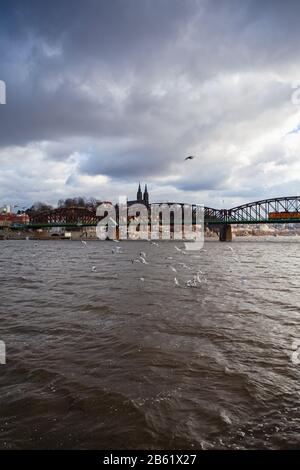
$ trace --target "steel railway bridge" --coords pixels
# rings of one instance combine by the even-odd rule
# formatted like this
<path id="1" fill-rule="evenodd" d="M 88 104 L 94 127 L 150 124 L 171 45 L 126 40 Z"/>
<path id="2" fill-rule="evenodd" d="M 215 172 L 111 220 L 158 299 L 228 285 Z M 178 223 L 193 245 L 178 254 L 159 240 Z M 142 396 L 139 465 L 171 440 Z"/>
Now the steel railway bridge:
<path id="1" fill-rule="evenodd" d="M 219 225 L 220 241 L 229 241 L 232 239 L 231 230 L 231 225 L 238 224 L 275 224 L 300 223 L 300 196 L 292 196 L 290 197 L 282 197 L 263 200 L 248 203 L 229 209 L 216 209 L 205 207 L 205 223 L 209 225 Z"/>
<path id="2" fill-rule="evenodd" d="M 245 204 L 229 209 L 216 209 L 208 207 L 204 207 L 204 222 L 206 226 L 217 227 L 220 235 L 220 241 L 230 241 L 232 237 L 231 234 L 231 225 L 238 224 L 275 224 L 300 223 L 300 196 L 293 196 L 291 197 L 281 197 L 257 201 Z M 18 228 L 29 229 L 48 228 L 57 227 L 74 228 L 96 226 L 100 219 L 96 214 L 96 210 L 92 210 L 84 207 L 70 207 L 66 208 L 59 208 L 34 214 L 30 218 L 30 223 L 22 226 L 18 226 Z M 193 205 L 193 211 L 195 211 L 197 206 Z M 183 208 L 184 204 L 180 204 Z"/>

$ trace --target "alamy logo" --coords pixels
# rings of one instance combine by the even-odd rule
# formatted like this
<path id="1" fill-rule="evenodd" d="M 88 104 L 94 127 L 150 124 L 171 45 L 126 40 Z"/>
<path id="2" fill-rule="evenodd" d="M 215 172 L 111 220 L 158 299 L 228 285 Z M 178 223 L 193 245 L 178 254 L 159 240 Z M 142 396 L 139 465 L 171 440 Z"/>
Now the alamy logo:
<path id="1" fill-rule="evenodd" d="M 0 340 L 0 364 L 6 364 L 6 346 L 4 341 Z"/>
<path id="2" fill-rule="evenodd" d="M 0 80 L 0 104 L 6 104 L 6 85 L 4 81 Z"/>
<path id="3" fill-rule="evenodd" d="M 115 206 L 110 203 L 103 203 L 98 206 L 96 214 L 101 219 L 97 225 L 96 232 L 99 239 L 103 240 L 107 239 L 130 240 L 179 240 L 192 243 L 186 243 L 186 249 L 194 250 L 203 248 L 204 234 L 204 209 L 202 205 L 179 204 L 155 204 L 147 205 L 140 203 L 136 203 L 128 205 L 125 197 L 119 197 L 119 204 Z"/>

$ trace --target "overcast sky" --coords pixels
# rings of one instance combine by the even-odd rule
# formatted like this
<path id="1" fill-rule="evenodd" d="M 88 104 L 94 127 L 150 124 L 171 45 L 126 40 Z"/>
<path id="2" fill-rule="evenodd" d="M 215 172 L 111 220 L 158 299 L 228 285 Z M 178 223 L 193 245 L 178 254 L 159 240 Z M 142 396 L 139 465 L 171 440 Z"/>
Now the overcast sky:
<path id="1" fill-rule="evenodd" d="M 8 203 L 28 205 L 36 201 L 55 203 L 61 198 L 71 196 L 92 196 L 102 199 L 114 199 L 121 195 L 135 196 L 138 181 L 148 184 L 151 200 L 196 202 L 215 207 L 232 207 L 240 203 L 273 196 L 299 195 L 300 171 L 300 104 L 291 99 L 296 90 L 291 87 L 298 82 L 300 91 L 300 1 L 215 0 L 0 0 L 0 79 L 7 83 L 7 104 L 0 107 L 0 204 Z M 186 155 L 196 155 L 194 160 L 183 162 Z"/>

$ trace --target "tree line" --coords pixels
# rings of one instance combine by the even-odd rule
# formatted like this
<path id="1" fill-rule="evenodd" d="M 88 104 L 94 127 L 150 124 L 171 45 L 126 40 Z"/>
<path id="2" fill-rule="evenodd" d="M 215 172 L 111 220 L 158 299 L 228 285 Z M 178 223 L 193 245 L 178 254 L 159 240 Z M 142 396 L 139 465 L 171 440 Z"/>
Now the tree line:
<path id="1" fill-rule="evenodd" d="M 79 196 L 73 198 L 59 199 L 57 206 L 59 208 L 82 207 L 86 208 L 90 210 L 96 210 L 97 206 L 102 202 L 93 197 L 87 198 Z M 52 210 L 56 207 L 50 205 L 43 202 L 37 201 L 29 208 L 24 213 L 31 214 Z"/>

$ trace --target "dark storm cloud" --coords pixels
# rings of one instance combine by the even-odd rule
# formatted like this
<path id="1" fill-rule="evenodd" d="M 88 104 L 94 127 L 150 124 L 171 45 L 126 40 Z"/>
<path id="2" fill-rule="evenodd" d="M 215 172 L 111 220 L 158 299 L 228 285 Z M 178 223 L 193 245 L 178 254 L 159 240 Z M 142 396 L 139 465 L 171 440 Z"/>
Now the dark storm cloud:
<path id="1" fill-rule="evenodd" d="M 42 149 L 39 157 L 50 165 L 64 163 L 68 184 L 75 180 L 74 174 L 105 175 L 120 182 L 145 178 L 170 177 L 171 184 L 180 191 L 227 190 L 232 185 L 232 195 L 253 173 L 253 163 L 264 172 L 267 164 L 289 161 L 295 151 L 269 152 L 275 143 L 271 132 L 297 110 L 290 105 L 290 83 L 298 77 L 299 2 L 264 1 L 164 0 L 102 0 L 74 1 L 3 0 L 1 4 L 0 33 L 1 78 L 7 82 L 7 105 L 0 107 L 0 146 L 7 155 L 19 154 L 19 148 L 30 149 L 32 161 L 28 161 L 28 174 L 36 163 L 36 149 Z M 184 155 L 194 151 L 200 155 L 189 168 L 183 165 Z M 19 171 L 7 163 L 7 171 Z"/>
<path id="2" fill-rule="evenodd" d="M 107 88 L 107 82 L 114 81 L 122 84 L 128 73 L 139 73 L 139 66 L 158 57 L 161 45 L 175 34 L 179 26 L 193 6 L 193 2 L 187 3 L 176 0 L 161 1 L 156 7 L 151 0 L 142 1 L 132 0 L 92 1 L 72 1 L 51 2 L 30 1 L 4 2 L 2 21 L 2 74 L 8 85 L 10 99 L 3 115 L 3 122 L 0 131 L 0 140 L 3 145 L 22 143 L 33 140 L 60 138 L 72 135 L 96 136 L 119 135 L 134 132 L 135 108 L 131 106 L 132 115 L 127 118 L 123 115 L 121 117 L 115 108 L 115 99 Z M 92 97 L 81 86 L 85 84 L 90 86 L 95 77 L 105 82 Z M 134 92 L 137 96 L 140 92 L 139 86 Z M 95 95 L 99 93 L 99 101 Z"/>

